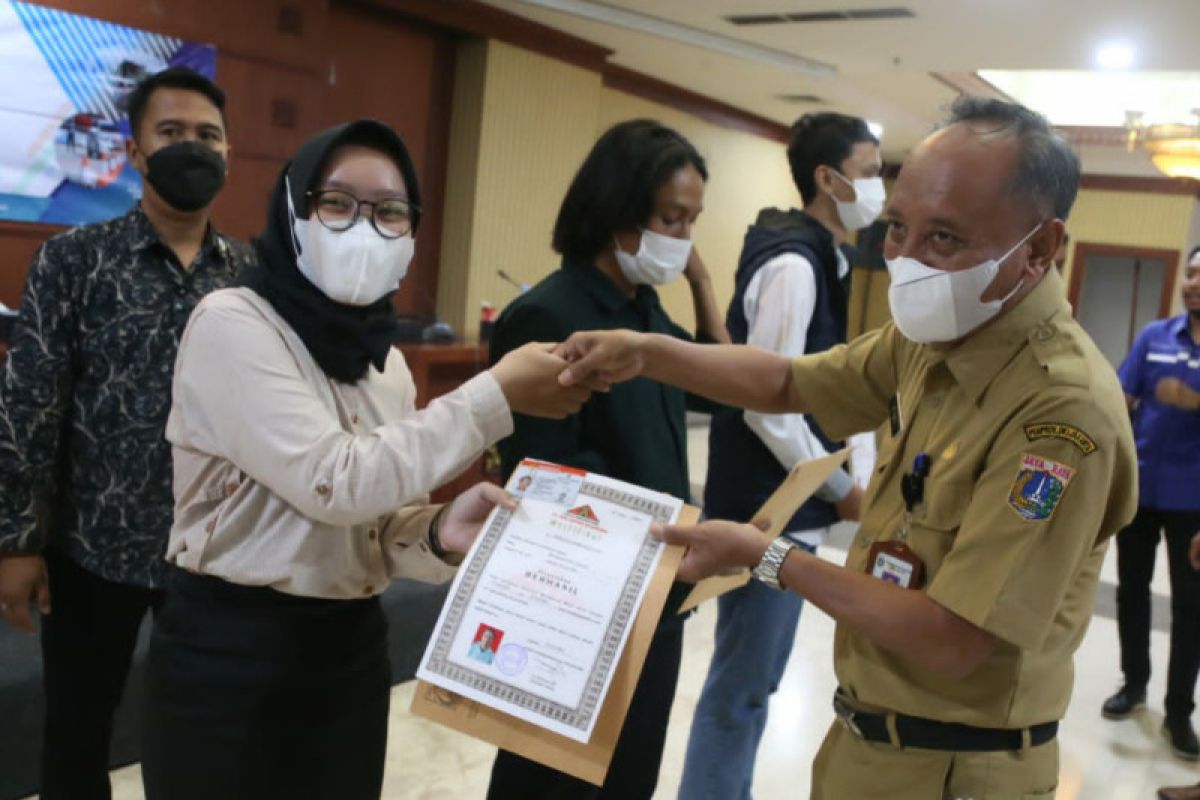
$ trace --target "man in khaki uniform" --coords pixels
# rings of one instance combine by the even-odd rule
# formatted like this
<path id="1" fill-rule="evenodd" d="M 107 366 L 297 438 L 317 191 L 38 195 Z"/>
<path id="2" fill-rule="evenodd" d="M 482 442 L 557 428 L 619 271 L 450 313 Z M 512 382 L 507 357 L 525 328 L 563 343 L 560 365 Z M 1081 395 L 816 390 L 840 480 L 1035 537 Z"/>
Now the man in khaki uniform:
<path id="1" fill-rule="evenodd" d="M 905 162 L 889 202 L 887 255 L 894 321 L 846 346 L 791 361 L 747 348 L 692 345 L 624 332 L 578 334 L 560 348 L 572 365 L 562 380 L 623 379 L 641 373 L 726 403 L 770 412 L 810 412 L 831 437 L 879 427 L 882 442 L 858 533 L 843 569 L 791 548 L 784 538 L 768 544 L 755 527 L 717 521 L 662 531 L 665 540 L 690 545 L 680 576 L 692 580 L 738 565 L 750 566 L 764 583 L 800 593 L 836 618 L 837 720 L 813 764 L 813 799 L 858 800 L 862 798 L 1012 800 L 1054 797 L 1058 769 L 1057 726 L 1071 694 L 1073 654 L 1085 632 L 1107 539 L 1135 513 L 1136 459 L 1124 399 L 1113 370 L 1074 320 L 1053 261 L 1078 184 L 1078 160 L 1041 117 L 1017 105 L 967 98 L 955 104 L 950 123 L 923 142 Z"/>

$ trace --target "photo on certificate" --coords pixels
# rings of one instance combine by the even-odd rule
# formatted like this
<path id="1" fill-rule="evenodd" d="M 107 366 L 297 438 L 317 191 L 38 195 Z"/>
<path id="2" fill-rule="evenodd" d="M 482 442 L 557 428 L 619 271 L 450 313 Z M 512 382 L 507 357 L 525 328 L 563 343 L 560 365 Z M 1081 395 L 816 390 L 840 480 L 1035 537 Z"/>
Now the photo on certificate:
<path id="1" fill-rule="evenodd" d="M 677 498 L 579 470 L 528 460 L 513 473 L 507 488 L 521 499 L 515 511 L 496 508 L 460 567 L 418 670 L 421 679 L 574 740 L 588 742 L 638 610 L 664 546 L 648 532 L 652 522 L 673 523 L 683 506 Z"/>
<path id="2" fill-rule="evenodd" d="M 502 630 L 481 623 L 477 631 L 468 653 L 468 657 L 485 664 L 493 664 L 496 652 L 504 635 Z"/>

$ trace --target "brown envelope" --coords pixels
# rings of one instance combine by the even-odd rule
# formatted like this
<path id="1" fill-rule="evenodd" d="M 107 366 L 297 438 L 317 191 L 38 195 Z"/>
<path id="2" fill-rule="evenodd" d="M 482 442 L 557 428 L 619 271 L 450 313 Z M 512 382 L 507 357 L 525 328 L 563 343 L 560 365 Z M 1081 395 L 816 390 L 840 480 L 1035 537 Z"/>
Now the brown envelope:
<path id="1" fill-rule="evenodd" d="M 681 546 L 667 546 L 644 596 L 589 742 L 580 743 L 418 679 L 410 711 L 416 714 L 596 785 L 603 783 L 652 638 L 683 553 Z M 677 523 L 684 525 L 696 524 L 700 509 L 684 505 Z"/>
<path id="2" fill-rule="evenodd" d="M 820 458 L 802 462 L 796 465 L 783 482 L 761 507 L 753 519 L 755 523 L 765 528 L 764 536 L 768 542 L 784 532 L 784 527 L 798 509 L 848 457 L 849 449 L 844 449 Z M 728 575 L 717 575 L 701 580 L 684 600 L 679 613 L 684 613 L 711 599 L 745 585 L 750 579 L 750 570 L 742 569 Z"/>

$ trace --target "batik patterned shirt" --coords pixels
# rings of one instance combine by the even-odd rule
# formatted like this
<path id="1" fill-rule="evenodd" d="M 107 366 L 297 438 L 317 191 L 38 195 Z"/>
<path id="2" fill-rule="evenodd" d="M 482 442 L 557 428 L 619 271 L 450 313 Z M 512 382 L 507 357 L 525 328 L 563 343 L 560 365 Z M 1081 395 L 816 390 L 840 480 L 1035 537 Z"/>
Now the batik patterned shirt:
<path id="1" fill-rule="evenodd" d="M 36 253 L 28 273 L 19 316 L 11 336 L 0 389 L 0 552 L 36 552 L 51 544 L 86 569 L 110 581 L 151 588 L 160 586 L 165 564 L 163 557 L 173 515 L 170 447 L 163 433 L 171 402 L 171 384 L 178 343 L 193 307 L 210 291 L 229 285 L 237 271 L 254 256 L 251 249 L 209 230 L 198 255 L 187 270 L 160 238 L 139 206 L 109 222 L 76 228 L 47 240 Z"/>

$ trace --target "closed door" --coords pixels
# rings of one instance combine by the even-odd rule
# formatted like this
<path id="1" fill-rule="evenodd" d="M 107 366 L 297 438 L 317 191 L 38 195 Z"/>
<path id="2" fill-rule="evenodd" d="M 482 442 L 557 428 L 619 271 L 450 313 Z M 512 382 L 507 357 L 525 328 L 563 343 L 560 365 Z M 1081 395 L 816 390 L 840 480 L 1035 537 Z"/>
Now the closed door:
<path id="1" fill-rule="evenodd" d="M 1137 335 L 1149 322 L 1169 315 L 1175 270 L 1179 257 L 1179 251 L 1134 248 L 1085 243 L 1079 243 L 1076 247 L 1070 297 L 1077 319 L 1115 368 L 1120 365 Z"/>

